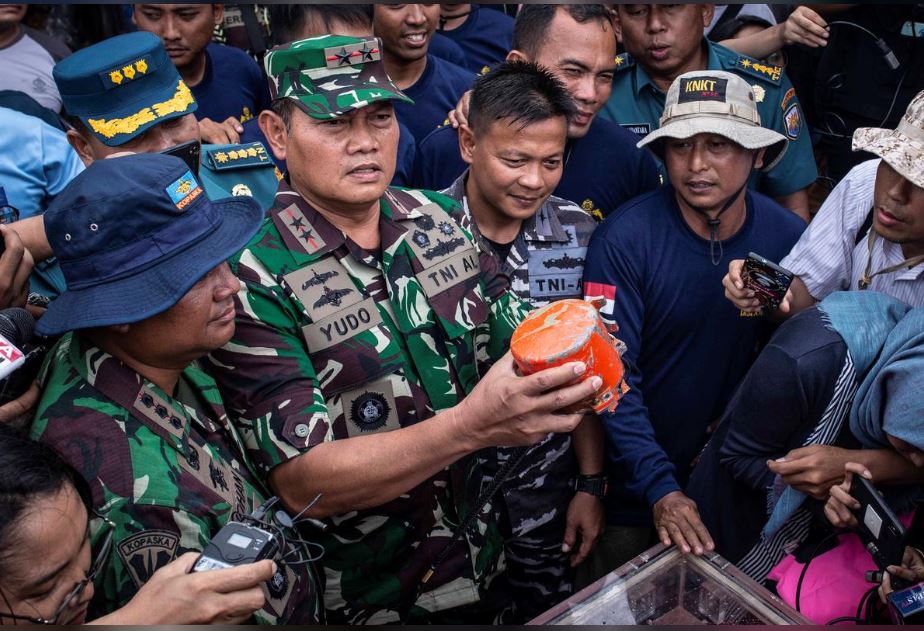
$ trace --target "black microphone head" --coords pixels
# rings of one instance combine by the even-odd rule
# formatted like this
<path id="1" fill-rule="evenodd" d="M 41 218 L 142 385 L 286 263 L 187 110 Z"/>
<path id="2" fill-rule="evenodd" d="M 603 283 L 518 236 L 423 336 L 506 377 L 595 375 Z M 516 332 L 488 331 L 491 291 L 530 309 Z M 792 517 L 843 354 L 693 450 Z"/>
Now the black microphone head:
<path id="1" fill-rule="evenodd" d="M 26 309 L 15 307 L 0 310 L 0 334 L 15 346 L 20 348 L 32 338 L 35 322 L 34 318 Z"/>
<path id="2" fill-rule="evenodd" d="M 882 38 L 878 38 L 875 43 L 881 52 L 885 61 L 892 71 L 896 70 L 900 67 L 900 63 L 893 51 Z"/>

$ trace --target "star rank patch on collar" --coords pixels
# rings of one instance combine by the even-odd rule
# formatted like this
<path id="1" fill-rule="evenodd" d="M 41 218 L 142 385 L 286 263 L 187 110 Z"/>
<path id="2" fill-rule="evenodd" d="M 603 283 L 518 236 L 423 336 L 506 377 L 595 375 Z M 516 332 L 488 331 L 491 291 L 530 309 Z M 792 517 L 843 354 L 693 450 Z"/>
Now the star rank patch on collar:
<path id="1" fill-rule="evenodd" d="M 634 66 L 634 61 L 632 57 L 627 53 L 623 53 L 616 56 L 613 61 L 614 66 L 616 71 L 620 71 Z"/>
<path id="2" fill-rule="evenodd" d="M 293 204 L 276 213 L 275 222 L 281 233 L 284 228 L 295 239 L 300 247 L 308 254 L 313 254 L 324 248 L 326 244 L 324 240 L 308 222 L 301 210 Z"/>

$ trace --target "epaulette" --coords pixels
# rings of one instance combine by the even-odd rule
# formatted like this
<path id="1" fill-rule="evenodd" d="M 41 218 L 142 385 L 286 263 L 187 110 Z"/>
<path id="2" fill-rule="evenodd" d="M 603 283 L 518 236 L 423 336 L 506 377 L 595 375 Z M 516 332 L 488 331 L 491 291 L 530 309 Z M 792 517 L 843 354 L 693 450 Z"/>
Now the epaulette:
<path id="1" fill-rule="evenodd" d="M 272 164 L 271 159 L 261 141 L 243 144 L 216 145 L 209 149 L 207 144 L 204 148 L 204 159 L 210 169 L 217 171 L 234 170 L 234 169 Z"/>
<path id="2" fill-rule="evenodd" d="M 759 60 L 754 59 L 744 55 L 738 55 L 725 60 L 726 69 L 756 77 L 764 81 L 779 86 L 781 82 L 783 70 L 782 66 L 771 65 Z"/>
<path id="3" fill-rule="evenodd" d="M 630 68 L 635 65 L 634 59 L 627 53 L 623 53 L 616 56 L 614 60 L 614 64 L 617 72 Z"/>

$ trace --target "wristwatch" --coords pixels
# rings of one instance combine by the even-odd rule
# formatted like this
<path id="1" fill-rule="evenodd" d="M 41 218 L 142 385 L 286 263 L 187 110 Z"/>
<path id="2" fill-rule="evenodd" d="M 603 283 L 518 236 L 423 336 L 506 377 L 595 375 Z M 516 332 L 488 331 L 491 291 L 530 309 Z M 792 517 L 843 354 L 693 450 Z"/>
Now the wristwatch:
<path id="1" fill-rule="evenodd" d="M 575 478 L 574 485 L 574 490 L 587 493 L 597 497 L 602 498 L 606 495 L 608 488 L 608 481 L 605 474 L 598 474 L 594 475 L 579 475 Z"/>

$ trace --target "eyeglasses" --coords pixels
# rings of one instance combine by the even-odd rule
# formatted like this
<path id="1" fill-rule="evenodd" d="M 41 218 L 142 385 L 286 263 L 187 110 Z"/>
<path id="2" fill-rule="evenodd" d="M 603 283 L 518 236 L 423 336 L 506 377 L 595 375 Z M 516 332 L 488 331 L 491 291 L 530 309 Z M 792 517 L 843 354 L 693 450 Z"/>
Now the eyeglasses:
<path id="1" fill-rule="evenodd" d="M 78 582 L 75 586 L 66 596 L 50 618 L 38 618 L 8 613 L 0 612 L 0 619 L 6 619 L 42 625 L 58 625 L 61 617 L 73 603 L 78 600 L 88 586 L 97 576 L 107 561 L 111 551 L 115 525 L 111 520 L 93 511 L 96 517 L 102 519 L 108 528 L 101 541 L 99 549 L 95 556 L 92 564 L 84 579 Z M 5 603 L 9 609 L 9 602 Z"/>

